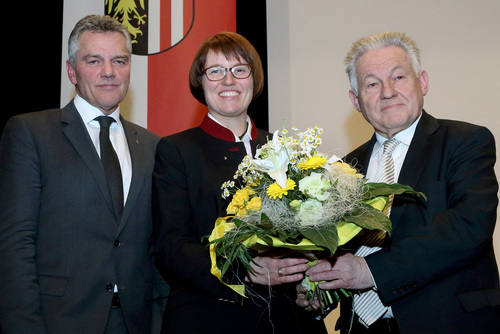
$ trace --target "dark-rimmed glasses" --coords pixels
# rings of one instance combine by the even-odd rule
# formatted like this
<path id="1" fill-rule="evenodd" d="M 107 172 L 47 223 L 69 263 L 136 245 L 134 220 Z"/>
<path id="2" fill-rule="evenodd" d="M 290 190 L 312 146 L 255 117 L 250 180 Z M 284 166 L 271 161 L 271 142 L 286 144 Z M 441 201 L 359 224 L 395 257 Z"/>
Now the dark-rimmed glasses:
<path id="1" fill-rule="evenodd" d="M 224 79 L 228 71 L 231 71 L 232 75 L 237 79 L 243 79 L 247 78 L 252 74 L 253 70 L 252 66 L 249 64 L 240 64 L 234 66 L 230 68 L 227 68 L 220 66 L 209 67 L 209 68 L 203 70 L 203 72 L 206 76 L 208 80 L 213 81 L 219 81 Z"/>

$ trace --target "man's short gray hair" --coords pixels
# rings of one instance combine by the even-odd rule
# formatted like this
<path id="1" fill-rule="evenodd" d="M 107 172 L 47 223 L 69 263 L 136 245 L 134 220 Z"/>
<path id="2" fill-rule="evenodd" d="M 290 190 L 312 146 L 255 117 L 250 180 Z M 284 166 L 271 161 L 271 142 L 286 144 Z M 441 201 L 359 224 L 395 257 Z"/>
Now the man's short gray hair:
<path id="1" fill-rule="evenodd" d="M 132 51 L 132 47 L 130 34 L 127 28 L 122 24 L 109 16 L 99 15 L 88 15 L 80 20 L 75 26 L 70 35 L 68 42 L 68 57 L 72 66 L 75 67 L 76 63 L 76 54 L 80 48 L 79 41 L 81 36 L 85 31 L 102 32 L 116 32 L 120 33 L 124 36 L 126 43 L 126 47 L 130 54 Z"/>
<path id="2" fill-rule="evenodd" d="M 357 97 L 358 93 L 358 85 L 356 75 L 356 63 L 358 59 L 368 51 L 390 46 L 398 46 L 405 50 L 411 62 L 414 71 L 418 78 L 421 70 L 420 51 L 415 41 L 407 34 L 400 32 L 382 32 L 384 33 L 375 34 L 361 39 L 353 43 L 350 50 L 346 56 L 344 61 L 346 68 L 346 72 L 349 78 L 351 89 Z"/>

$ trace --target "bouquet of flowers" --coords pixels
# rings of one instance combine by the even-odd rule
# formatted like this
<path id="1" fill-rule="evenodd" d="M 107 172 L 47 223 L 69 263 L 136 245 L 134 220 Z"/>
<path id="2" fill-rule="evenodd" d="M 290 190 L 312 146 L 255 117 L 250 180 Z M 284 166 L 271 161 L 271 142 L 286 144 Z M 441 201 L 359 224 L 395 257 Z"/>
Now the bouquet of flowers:
<path id="1" fill-rule="evenodd" d="M 252 272 L 250 265 L 252 261 L 250 249 L 264 252 L 274 248 L 283 247 L 306 254 L 313 264 L 319 253 L 324 252 L 328 256 L 334 255 L 338 247 L 348 242 L 363 229 L 379 229 L 391 233 L 391 222 L 382 212 L 389 201 L 389 195 L 407 193 L 414 194 L 426 198 L 423 194 L 415 192 L 411 187 L 399 184 L 369 183 L 352 167 L 335 156 L 330 158 L 317 150 L 321 142 L 322 129 L 317 126 L 304 132 L 298 132 L 297 128 L 292 128 L 297 136 L 290 135 L 286 129 L 276 131 L 271 139 L 256 152 L 255 159 L 248 155 L 244 158 L 234 176 L 234 180 L 229 180 L 222 185 L 222 197 L 229 198 L 232 194 L 232 200 L 227 208 L 228 216 L 218 218 L 209 240 L 212 265 L 211 272 L 224 283 L 245 297 L 245 285 L 230 285 L 225 282 L 224 275 L 234 261 L 239 260 L 248 271 Z M 333 302 L 331 296 L 306 278 L 302 284 L 309 290 L 308 299 L 319 298 L 325 307 Z"/>

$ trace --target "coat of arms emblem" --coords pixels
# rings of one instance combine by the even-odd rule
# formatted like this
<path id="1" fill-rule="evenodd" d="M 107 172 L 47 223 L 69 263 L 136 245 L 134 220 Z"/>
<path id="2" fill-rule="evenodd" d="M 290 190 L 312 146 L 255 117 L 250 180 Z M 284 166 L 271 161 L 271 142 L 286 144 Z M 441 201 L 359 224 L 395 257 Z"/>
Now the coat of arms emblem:
<path id="1" fill-rule="evenodd" d="M 152 55 L 166 51 L 178 45 L 187 35 L 191 30 L 194 20 L 194 10 L 195 0 L 105 0 L 105 14 L 110 16 L 117 20 L 126 26 L 131 34 L 133 50 L 133 54 L 140 55 Z"/>

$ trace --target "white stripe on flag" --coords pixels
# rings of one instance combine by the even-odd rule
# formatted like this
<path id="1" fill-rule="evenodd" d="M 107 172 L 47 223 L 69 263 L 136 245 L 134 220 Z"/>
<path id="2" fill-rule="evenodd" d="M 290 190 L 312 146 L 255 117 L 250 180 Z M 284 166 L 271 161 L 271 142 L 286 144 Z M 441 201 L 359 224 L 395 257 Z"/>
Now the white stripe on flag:
<path id="1" fill-rule="evenodd" d="M 88 0 L 84 1 L 64 0 L 63 9 L 63 18 L 62 47 L 61 94 L 61 107 L 64 107 L 74 96 L 74 87 L 68 79 L 66 67 L 66 61 L 68 58 L 68 49 L 67 44 L 69 36 L 76 23 L 85 16 L 91 14 L 104 14 L 104 0 Z"/>
<path id="2" fill-rule="evenodd" d="M 171 47 L 181 41 L 184 36 L 183 21 L 183 0 L 172 0 L 171 5 L 171 20 L 172 18 L 171 25 Z"/>
<path id="3" fill-rule="evenodd" d="M 149 24 L 148 31 L 149 29 L 148 38 L 148 53 L 155 53 L 160 51 L 160 39 L 157 32 L 160 32 L 160 18 L 161 0 L 149 0 L 148 5 L 148 26 Z"/>
<path id="4" fill-rule="evenodd" d="M 126 97 L 120 106 L 120 112 L 124 117 L 126 119 L 143 127 L 147 128 L 148 92 L 148 56 L 132 55 L 131 77 L 129 90 Z"/>

